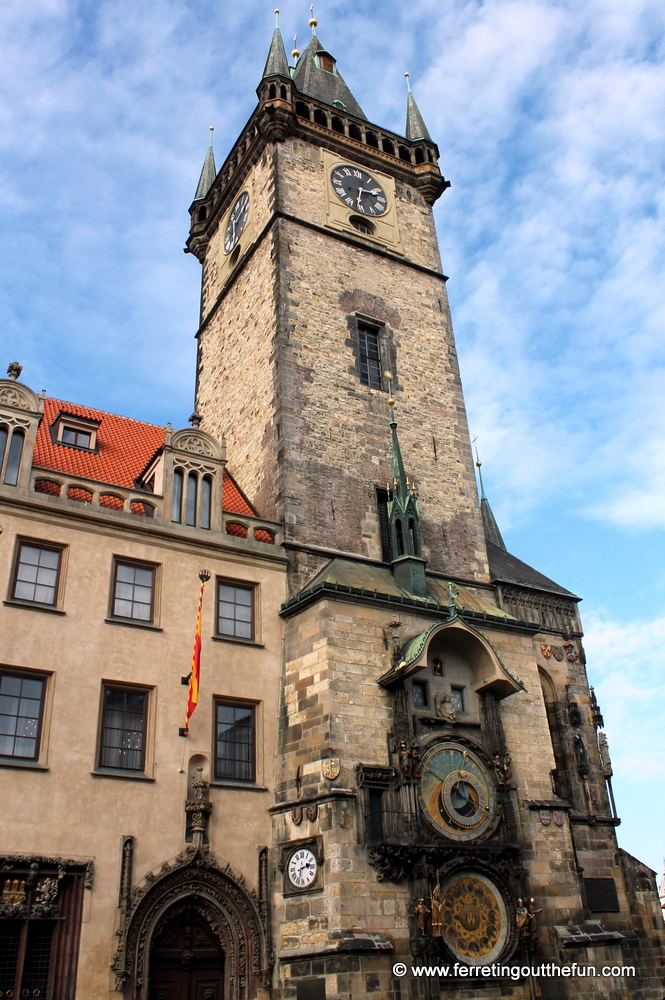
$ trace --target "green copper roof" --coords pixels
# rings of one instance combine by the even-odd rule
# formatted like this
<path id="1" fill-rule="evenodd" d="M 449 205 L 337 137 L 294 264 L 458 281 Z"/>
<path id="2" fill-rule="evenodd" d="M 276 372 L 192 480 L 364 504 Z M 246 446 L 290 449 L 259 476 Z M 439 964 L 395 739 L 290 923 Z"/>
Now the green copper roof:
<path id="1" fill-rule="evenodd" d="M 216 169 L 212 144 L 212 130 L 211 130 L 209 146 L 206 155 L 194 199 L 194 201 L 205 198 L 213 183 L 216 177 Z"/>
<path id="2" fill-rule="evenodd" d="M 423 139 L 431 141 L 431 138 L 417 105 L 414 97 L 409 86 L 407 97 L 406 126 L 405 131 L 405 135 L 408 140 L 413 141 Z"/>
<path id="3" fill-rule="evenodd" d="M 310 42 L 297 63 L 293 76 L 294 83 L 300 93 L 332 106 L 336 103 L 341 104 L 346 111 L 355 117 L 366 119 L 365 115 L 335 66 L 333 73 L 318 67 L 316 59 L 317 53 L 328 53 L 314 32 Z"/>
<path id="4" fill-rule="evenodd" d="M 263 73 L 262 78 L 277 75 L 289 78 L 290 74 L 287 57 L 280 30 L 277 25 L 274 30 L 268 55 Z"/>

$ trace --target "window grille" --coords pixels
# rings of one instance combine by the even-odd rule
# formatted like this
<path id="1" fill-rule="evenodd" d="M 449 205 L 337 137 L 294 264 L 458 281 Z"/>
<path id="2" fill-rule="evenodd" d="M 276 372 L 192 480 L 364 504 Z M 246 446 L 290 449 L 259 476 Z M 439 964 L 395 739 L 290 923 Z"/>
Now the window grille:
<path id="1" fill-rule="evenodd" d="M 381 367 L 379 349 L 379 338 L 378 331 L 363 324 L 358 324 L 358 336 L 360 360 L 360 378 L 362 384 L 378 389 L 382 389 L 381 374 Z"/>
<path id="2" fill-rule="evenodd" d="M 154 568 L 117 562 L 115 568 L 113 603 L 113 613 L 115 617 L 135 620 L 145 622 L 152 622 L 153 614 L 154 578 L 155 572 Z"/>

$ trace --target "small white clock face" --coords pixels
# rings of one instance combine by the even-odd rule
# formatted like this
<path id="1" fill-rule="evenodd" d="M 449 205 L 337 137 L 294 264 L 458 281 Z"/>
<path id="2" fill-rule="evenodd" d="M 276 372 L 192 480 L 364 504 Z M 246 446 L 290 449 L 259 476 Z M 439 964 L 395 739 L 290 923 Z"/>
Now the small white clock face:
<path id="1" fill-rule="evenodd" d="M 224 241 L 224 253 L 229 254 L 235 247 L 244 229 L 247 220 L 249 205 L 249 195 L 245 190 L 238 198 L 235 203 L 231 212 L 227 226 Z"/>
<path id="2" fill-rule="evenodd" d="M 294 887 L 300 889 L 309 887 L 315 881 L 317 870 L 317 861 L 312 851 L 307 848 L 300 848 L 293 853 L 290 858 L 288 863 L 287 872 L 289 880 Z"/>

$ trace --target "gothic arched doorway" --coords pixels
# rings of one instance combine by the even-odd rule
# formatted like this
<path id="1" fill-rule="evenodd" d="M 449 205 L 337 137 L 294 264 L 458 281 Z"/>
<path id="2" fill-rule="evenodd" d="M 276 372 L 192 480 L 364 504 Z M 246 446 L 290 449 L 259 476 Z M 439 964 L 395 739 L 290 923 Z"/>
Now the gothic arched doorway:
<path id="1" fill-rule="evenodd" d="M 165 915 L 156 931 L 150 951 L 149 968 L 149 1000 L 223 1000 L 224 966 L 224 955 L 219 939 L 203 916 L 193 906 L 184 906 Z"/>

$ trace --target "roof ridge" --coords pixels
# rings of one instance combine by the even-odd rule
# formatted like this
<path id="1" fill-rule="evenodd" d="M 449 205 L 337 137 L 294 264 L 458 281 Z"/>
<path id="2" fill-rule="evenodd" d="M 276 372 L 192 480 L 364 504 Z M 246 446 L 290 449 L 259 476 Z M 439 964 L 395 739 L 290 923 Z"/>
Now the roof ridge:
<path id="1" fill-rule="evenodd" d="M 166 430 L 165 426 L 156 424 L 146 421 L 139 420 L 116 413 L 112 411 L 105 411 L 95 407 L 64 400 L 55 397 L 45 396 L 44 399 L 56 403 L 88 410 L 109 416 L 113 416 L 119 419 L 126 420 L 136 424 L 161 430 L 165 432 Z"/>

